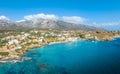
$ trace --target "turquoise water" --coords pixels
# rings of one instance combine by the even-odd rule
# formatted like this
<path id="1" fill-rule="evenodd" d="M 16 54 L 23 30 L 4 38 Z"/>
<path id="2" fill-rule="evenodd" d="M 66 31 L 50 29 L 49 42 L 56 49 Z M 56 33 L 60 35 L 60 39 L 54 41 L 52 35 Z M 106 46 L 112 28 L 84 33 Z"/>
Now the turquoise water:
<path id="1" fill-rule="evenodd" d="M 14 63 L 10 63 L 10 62 L 4 64 L 0 64 L 0 74 L 120 74 L 120 39 L 114 39 L 116 40 L 105 42 L 99 41 L 95 42 L 87 41 L 80 41 L 68 43 L 64 43 L 54 44 L 46 46 L 43 48 L 34 48 L 34 49 L 29 51 L 24 57 L 28 57 L 32 59 L 24 59 L 23 62 Z"/>

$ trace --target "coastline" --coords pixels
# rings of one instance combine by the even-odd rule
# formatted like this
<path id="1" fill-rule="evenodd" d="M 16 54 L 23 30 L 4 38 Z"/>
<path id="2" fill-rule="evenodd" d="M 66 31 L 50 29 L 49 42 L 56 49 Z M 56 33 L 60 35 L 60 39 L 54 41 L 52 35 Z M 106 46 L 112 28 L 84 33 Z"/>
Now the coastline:
<path id="1" fill-rule="evenodd" d="M 26 51 L 20 55 L 16 60 L 16 58 L 14 59 L 10 59 L 9 57 L 9 60 L 0 60 L 0 63 L 5 63 L 9 62 L 13 63 L 22 62 L 24 60 L 23 57 L 25 54 L 29 52 L 29 50 L 32 50 L 34 48 L 42 48 L 48 45 L 56 44 L 63 43 L 73 42 L 80 41 L 86 41 L 84 40 L 89 41 L 85 39 L 77 39 L 79 40 L 71 41 L 64 41 L 52 42 L 45 44 L 41 45 L 37 45 L 29 46 L 24 49 Z M 114 40 L 118 38 L 120 38 L 120 37 L 115 37 L 112 39 L 108 41 L 110 41 Z M 95 40 L 98 41 L 103 41 L 101 40 Z M 92 42 L 93 42 L 93 41 L 92 40 Z M 104 42 L 105 42 L 105 41 L 104 40 Z"/>
<path id="2" fill-rule="evenodd" d="M 52 42 L 46 44 L 40 45 L 30 46 L 29 48 L 29 46 L 24 49 L 26 52 L 23 53 L 25 54 L 21 54 L 19 58 L 15 59 L 2 60 L 0 60 L 0 63 L 5 63 L 10 62 L 14 63 L 18 62 L 22 62 L 24 60 L 22 59 L 24 55 L 28 52 L 30 51 L 28 50 L 31 50 L 35 48 L 42 48 L 48 45 L 56 44 L 63 43 L 72 42 L 81 41 L 79 38 L 78 40 L 72 41 L 64 41 Z M 82 41 L 83 41 L 83 40 L 82 39 Z"/>
<path id="3" fill-rule="evenodd" d="M 50 45 L 62 43 L 67 43 L 67 41 L 62 41 L 58 42 L 52 42 L 47 45 Z"/>
<path id="4" fill-rule="evenodd" d="M 28 52 L 30 51 L 28 50 L 32 50 L 34 48 L 42 48 L 48 45 L 50 45 L 60 43 L 65 43 L 69 41 L 61 41 L 59 42 L 52 42 L 48 44 L 40 45 L 38 45 L 30 47 L 27 47 L 24 49 L 28 51 L 23 53 L 25 54 L 21 54 L 21 56 L 19 58 L 15 59 L 4 60 L 0 60 L 0 63 L 5 63 L 9 62 L 13 63 L 22 62 L 23 60 L 23 56 Z"/>

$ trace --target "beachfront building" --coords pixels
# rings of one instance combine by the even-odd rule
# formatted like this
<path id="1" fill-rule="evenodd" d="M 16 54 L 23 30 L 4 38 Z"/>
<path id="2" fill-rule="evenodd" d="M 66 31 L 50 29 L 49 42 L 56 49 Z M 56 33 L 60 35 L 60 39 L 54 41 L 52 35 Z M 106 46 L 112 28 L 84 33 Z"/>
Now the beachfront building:
<path id="1" fill-rule="evenodd" d="M 75 37 L 71 37 L 66 39 L 69 41 L 75 41 L 79 38 Z"/>

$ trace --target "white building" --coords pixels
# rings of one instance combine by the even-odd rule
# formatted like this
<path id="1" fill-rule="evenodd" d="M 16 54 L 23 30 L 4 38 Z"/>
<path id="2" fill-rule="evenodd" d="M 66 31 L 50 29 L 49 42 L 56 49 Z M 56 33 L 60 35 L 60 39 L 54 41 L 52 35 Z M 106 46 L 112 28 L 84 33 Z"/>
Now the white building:
<path id="1" fill-rule="evenodd" d="M 12 40 L 8 42 L 9 45 L 14 44 L 19 44 L 19 41 L 15 39 L 16 40 Z"/>
<path id="2" fill-rule="evenodd" d="M 30 35 L 31 34 L 25 33 L 24 36 L 26 37 Z"/>
<path id="3" fill-rule="evenodd" d="M 68 38 L 68 41 L 75 41 L 79 38 L 75 37 L 72 37 Z"/>
<path id="4" fill-rule="evenodd" d="M 86 34 L 85 37 L 87 38 L 91 36 L 91 34 Z"/>
<path id="5" fill-rule="evenodd" d="M 39 42 L 43 42 L 44 40 L 43 39 L 39 39 Z"/>
<path id="6" fill-rule="evenodd" d="M 17 46 L 16 49 L 21 49 L 22 47 L 21 46 Z"/>

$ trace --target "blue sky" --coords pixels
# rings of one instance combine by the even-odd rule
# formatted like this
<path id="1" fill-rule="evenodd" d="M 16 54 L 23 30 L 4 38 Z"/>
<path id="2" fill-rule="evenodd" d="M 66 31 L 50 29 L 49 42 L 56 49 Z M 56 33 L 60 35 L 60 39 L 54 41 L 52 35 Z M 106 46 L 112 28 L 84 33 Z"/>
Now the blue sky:
<path id="1" fill-rule="evenodd" d="M 63 16 L 76 16 L 81 17 L 86 19 L 86 21 L 81 23 L 86 24 L 92 25 L 99 26 L 100 26 L 105 24 L 105 28 L 106 27 L 108 23 L 108 26 L 112 26 L 112 28 L 109 27 L 109 29 L 113 29 L 113 25 L 114 27 L 114 29 L 120 29 L 120 24 L 119 26 L 120 18 L 120 0 L 0 0 L 0 16 L 4 15 L 12 20 L 19 20 L 23 19 L 24 16 L 28 15 L 44 13 L 45 14 L 54 14 L 54 15 L 62 17 Z M 116 24 L 117 22 L 117 26 Z"/>

